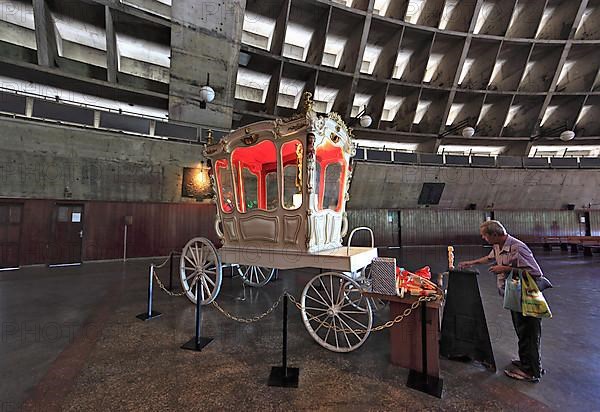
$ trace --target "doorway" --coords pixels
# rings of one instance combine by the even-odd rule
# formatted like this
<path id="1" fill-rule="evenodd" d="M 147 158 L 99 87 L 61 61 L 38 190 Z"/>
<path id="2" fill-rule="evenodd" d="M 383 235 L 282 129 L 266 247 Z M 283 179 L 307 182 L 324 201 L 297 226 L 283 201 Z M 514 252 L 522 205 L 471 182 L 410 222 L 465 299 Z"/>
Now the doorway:
<path id="1" fill-rule="evenodd" d="M 19 255 L 20 253 L 20 241 L 23 204 L 18 204 L 0 203 L 0 269 L 18 268 L 20 263 Z"/>
<path id="2" fill-rule="evenodd" d="M 50 249 L 49 266 L 63 265 L 80 264 L 82 256 L 83 226 L 84 209 L 82 204 L 56 204 L 54 212 L 52 216 L 52 240 Z"/>

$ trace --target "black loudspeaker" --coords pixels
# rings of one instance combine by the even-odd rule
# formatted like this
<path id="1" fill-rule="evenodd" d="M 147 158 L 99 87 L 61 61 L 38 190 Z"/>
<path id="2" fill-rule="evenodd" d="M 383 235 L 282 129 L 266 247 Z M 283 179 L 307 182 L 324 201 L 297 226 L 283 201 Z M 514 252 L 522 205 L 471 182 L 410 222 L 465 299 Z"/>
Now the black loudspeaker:
<path id="1" fill-rule="evenodd" d="M 435 205 L 439 204 L 445 185 L 445 183 L 423 183 L 422 189 L 418 201 L 418 205 Z"/>
<path id="2" fill-rule="evenodd" d="M 575 209 L 575 205 L 573 204 L 567 204 L 567 210 L 573 210 Z"/>
<path id="3" fill-rule="evenodd" d="M 467 206 L 467 210 L 476 210 L 476 205 L 475 203 L 471 203 Z"/>

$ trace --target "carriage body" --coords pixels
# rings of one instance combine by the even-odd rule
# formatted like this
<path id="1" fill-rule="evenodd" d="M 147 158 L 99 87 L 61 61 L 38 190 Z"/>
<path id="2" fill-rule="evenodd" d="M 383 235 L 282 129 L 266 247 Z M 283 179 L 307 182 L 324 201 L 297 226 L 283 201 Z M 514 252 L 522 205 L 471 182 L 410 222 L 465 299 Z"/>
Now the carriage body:
<path id="1" fill-rule="evenodd" d="M 211 178 L 217 206 L 216 231 L 223 243 L 220 253 L 224 261 L 256 265 L 259 260 L 262 265 L 284 269 L 320 265 L 323 261 L 312 263 L 315 256 L 333 256 L 342 245 L 342 239 L 347 230 L 346 204 L 351 176 L 351 158 L 355 152 L 350 132 L 338 115 L 319 116 L 308 106 L 306 111 L 292 119 L 258 122 L 232 132 L 217 143 L 206 147 L 205 154 L 212 162 Z M 353 254 L 365 252 L 358 247 Z M 368 264 L 355 262 L 355 266 Z"/>

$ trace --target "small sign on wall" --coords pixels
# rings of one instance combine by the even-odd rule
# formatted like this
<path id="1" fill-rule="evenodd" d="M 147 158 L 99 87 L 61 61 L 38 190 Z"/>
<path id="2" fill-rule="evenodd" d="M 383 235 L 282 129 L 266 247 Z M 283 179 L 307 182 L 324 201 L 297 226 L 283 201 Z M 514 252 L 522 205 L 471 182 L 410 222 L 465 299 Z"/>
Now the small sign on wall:
<path id="1" fill-rule="evenodd" d="M 81 213 L 73 212 L 71 218 L 71 222 L 76 223 L 80 223 L 81 221 Z"/>

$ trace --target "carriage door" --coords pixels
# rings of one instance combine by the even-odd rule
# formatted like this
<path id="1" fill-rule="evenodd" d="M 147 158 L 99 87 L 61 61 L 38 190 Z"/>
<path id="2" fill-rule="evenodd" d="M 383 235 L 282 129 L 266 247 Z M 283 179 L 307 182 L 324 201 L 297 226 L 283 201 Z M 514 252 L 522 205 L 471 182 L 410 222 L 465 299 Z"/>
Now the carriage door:
<path id="1" fill-rule="evenodd" d="M 19 204 L 0 204 L 0 269 L 15 268 L 19 267 L 20 232 L 21 232 L 22 211 L 23 207 Z"/>
<path id="2" fill-rule="evenodd" d="M 77 264 L 81 263 L 82 251 L 83 227 L 83 205 L 77 204 L 56 204 L 52 225 L 53 241 L 50 246 L 50 266 L 57 265 Z"/>

